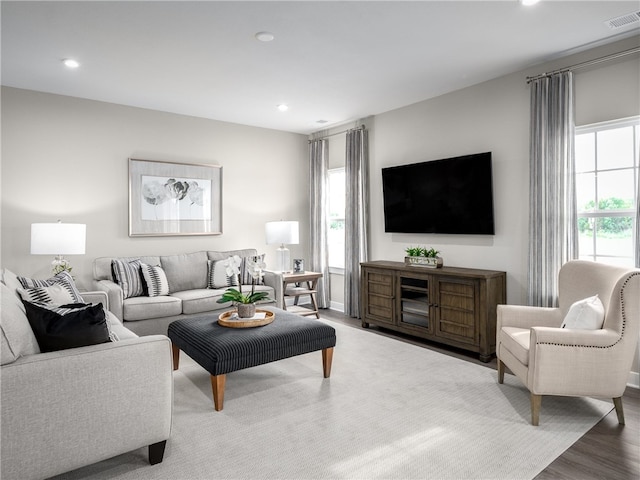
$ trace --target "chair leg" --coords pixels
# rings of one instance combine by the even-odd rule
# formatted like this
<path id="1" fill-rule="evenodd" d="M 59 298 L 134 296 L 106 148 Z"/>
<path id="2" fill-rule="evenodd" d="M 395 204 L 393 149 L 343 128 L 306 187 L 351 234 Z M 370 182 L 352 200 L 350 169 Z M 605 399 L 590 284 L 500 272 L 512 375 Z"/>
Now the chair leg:
<path id="1" fill-rule="evenodd" d="M 531 403 L 531 422 L 533 426 L 539 426 L 539 417 L 541 406 L 542 396 L 531 393 L 530 397 Z"/>
<path id="2" fill-rule="evenodd" d="M 149 464 L 154 465 L 162 462 L 167 441 L 166 440 L 149 445 L 148 449 L 149 455 Z"/>
<path id="3" fill-rule="evenodd" d="M 503 384 L 504 381 L 505 367 L 504 363 L 499 359 L 497 359 L 497 363 L 498 381 L 499 384 Z"/>
<path id="4" fill-rule="evenodd" d="M 617 398 L 613 398 L 613 401 L 615 408 L 619 424 L 621 425 L 625 425 L 624 414 L 623 408 L 622 397 L 615 397 Z"/>

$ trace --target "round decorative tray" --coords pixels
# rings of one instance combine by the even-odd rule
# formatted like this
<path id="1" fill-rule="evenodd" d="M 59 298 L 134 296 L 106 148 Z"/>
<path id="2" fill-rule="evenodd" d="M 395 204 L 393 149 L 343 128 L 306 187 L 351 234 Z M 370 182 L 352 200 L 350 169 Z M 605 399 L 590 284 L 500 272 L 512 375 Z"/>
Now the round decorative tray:
<path id="1" fill-rule="evenodd" d="M 261 313 L 266 314 L 265 318 L 249 319 L 241 318 L 237 317 L 237 310 L 233 310 L 227 311 L 219 315 L 218 323 L 223 326 L 233 328 L 251 328 L 266 325 L 272 322 L 275 318 L 274 313 L 266 310 L 256 309 L 256 314 Z"/>

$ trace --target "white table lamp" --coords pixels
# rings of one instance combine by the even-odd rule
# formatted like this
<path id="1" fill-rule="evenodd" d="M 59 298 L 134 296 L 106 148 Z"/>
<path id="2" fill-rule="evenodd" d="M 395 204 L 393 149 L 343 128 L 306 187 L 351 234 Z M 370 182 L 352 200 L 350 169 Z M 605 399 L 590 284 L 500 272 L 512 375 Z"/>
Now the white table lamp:
<path id="1" fill-rule="evenodd" d="M 265 229 L 266 235 L 266 244 L 280 244 L 280 246 L 276 251 L 276 271 L 283 272 L 290 272 L 290 253 L 286 246 L 287 244 L 299 244 L 299 223 L 296 221 L 277 221 L 266 223 Z"/>
<path id="2" fill-rule="evenodd" d="M 85 254 L 86 236 L 86 224 L 69 224 L 58 221 L 57 223 L 35 223 L 31 225 L 31 254 L 55 255 L 55 259 L 52 262 L 52 270 L 56 273 L 63 270 L 71 270 L 71 268 L 66 260 L 64 260 L 63 255 L 70 255 Z"/>

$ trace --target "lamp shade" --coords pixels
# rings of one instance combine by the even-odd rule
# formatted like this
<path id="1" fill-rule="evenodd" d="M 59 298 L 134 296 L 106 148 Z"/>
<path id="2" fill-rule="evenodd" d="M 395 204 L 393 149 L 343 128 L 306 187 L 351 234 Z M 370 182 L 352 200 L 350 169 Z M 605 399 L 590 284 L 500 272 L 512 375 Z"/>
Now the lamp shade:
<path id="1" fill-rule="evenodd" d="M 86 234 L 86 224 L 70 224 L 58 222 L 59 223 L 36 223 L 31 225 L 31 254 L 63 255 L 76 254 L 85 254 Z"/>
<path id="2" fill-rule="evenodd" d="M 275 221 L 266 223 L 265 229 L 266 235 L 266 244 L 299 244 L 299 222 L 295 221 Z"/>

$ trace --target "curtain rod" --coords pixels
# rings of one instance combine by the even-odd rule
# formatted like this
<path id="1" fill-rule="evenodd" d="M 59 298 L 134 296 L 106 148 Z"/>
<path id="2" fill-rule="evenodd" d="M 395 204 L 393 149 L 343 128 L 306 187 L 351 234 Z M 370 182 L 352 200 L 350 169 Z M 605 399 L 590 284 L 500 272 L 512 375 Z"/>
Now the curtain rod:
<path id="1" fill-rule="evenodd" d="M 353 130 L 362 130 L 366 128 L 366 125 L 361 125 L 361 126 L 337 132 L 330 134 L 324 135 L 316 138 L 310 139 L 307 141 L 310 143 L 317 140 L 321 140 L 330 137 L 341 134 L 346 133 Z"/>
<path id="2" fill-rule="evenodd" d="M 608 55 L 560 69 L 559 69 L 533 76 L 527 78 L 527 84 L 528 84 L 535 80 L 545 77 L 551 76 L 555 74 L 573 70 L 601 63 L 606 61 L 613 60 L 628 55 L 640 52 L 640 47 L 635 47 L 628 50 Z"/>

